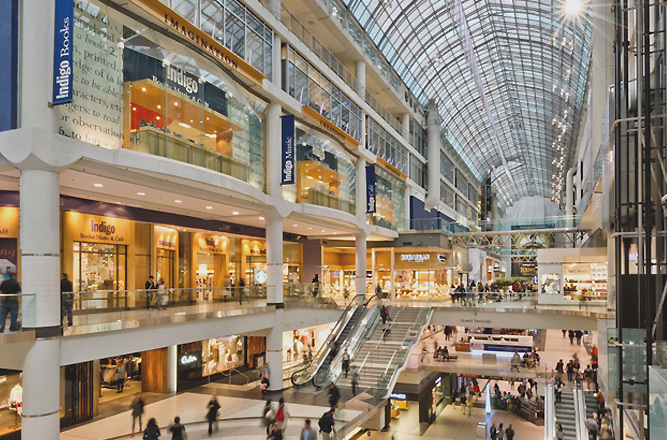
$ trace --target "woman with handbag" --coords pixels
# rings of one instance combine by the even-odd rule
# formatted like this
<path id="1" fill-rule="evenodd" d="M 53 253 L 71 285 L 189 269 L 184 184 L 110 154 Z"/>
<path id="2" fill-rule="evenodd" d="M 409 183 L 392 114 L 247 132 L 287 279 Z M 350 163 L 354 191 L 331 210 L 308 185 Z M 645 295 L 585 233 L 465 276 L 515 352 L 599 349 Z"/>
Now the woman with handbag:
<path id="1" fill-rule="evenodd" d="M 187 434 L 184 425 L 182 425 L 180 421 L 180 417 L 176 416 L 174 419 L 174 423 L 170 426 L 168 430 L 172 434 L 171 440 L 187 440 Z"/>

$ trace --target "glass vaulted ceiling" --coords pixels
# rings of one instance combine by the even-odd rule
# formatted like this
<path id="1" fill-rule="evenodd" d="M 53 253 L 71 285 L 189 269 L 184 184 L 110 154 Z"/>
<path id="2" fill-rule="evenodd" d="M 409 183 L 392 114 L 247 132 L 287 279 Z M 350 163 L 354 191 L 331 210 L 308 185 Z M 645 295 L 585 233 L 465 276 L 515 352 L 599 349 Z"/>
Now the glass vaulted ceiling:
<path id="1" fill-rule="evenodd" d="M 542 195 L 561 200 L 569 154 L 574 152 L 586 87 L 591 47 L 591 11 L 585 9 L 577 19 L 562 16 L 562 0 L 461 0 L 396 0 L 342 0 L 407 85 L 425 105 L 431 98 L 437 102 L 447 137 L 480 180 L 491 177 L 495 191 L 507 204 L 525 196 Z M 481 82 L 496 130 L 492 126 L 473 72 L 469 53 L 464 47 L 467 32 L 458 12 L 463 9 Z M 504 156 L 512 178 L 507 177 L 499 149 Z"/>

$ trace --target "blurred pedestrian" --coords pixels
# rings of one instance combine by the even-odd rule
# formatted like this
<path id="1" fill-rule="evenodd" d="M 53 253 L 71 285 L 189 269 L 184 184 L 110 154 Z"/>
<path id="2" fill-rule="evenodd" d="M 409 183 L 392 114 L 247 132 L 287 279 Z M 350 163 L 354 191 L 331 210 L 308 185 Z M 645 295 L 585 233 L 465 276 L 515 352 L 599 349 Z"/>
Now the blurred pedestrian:
<path id="1" fill-rule="evenodd" d="M 217 420 L 219 413 L 221 407 L 215 396 L 211 396 L 211 398 L 207 405 L 207 410 L 206 417 L 208 424 L 208 436 L 212 436 L 214 429 L 215 424 L 215 431 L 217 431 Z"/>

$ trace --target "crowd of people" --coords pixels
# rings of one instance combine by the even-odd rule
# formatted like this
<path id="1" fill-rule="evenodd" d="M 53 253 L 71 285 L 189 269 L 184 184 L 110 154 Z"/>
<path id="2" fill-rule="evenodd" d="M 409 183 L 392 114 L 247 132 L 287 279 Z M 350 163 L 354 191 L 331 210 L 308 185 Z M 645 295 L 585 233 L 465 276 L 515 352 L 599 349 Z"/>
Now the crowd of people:
<path id="1" fill-rule="evenodd" d="M 484 302 L 488 300 L 494 300 L 499 302 L 505 300 L 508 293 L 517 293 L 520 300 L 524 292 L 537 292 L 537 287 L 531 282 L 525 283 L 521 281 L 516 282 L 508 287 L 508 291 L 504 291 L 493 282 L 484 284 L 472 281 L 467 285 L 463 284 L 457 285 L 452 285 L 450 295 L 453 303 L 459 303 L 463 305 L 469 305 L 475 302 Z"/>

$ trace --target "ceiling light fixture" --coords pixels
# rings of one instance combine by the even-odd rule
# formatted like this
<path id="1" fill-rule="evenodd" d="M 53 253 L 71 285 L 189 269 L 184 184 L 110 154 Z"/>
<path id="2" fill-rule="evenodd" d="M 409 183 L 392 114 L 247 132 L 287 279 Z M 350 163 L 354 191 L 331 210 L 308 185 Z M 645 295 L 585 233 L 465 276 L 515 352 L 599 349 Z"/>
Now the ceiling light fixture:
<path id="1" fill-rule="evenodd" d="M 213 208 L 212 206 L 206 206 L 205 209 L 210 210 L 214 209 Z"/>
<path id="2" fill-rule="evenodd" d="M 235 215 L 239 215 L 239 212 L 237 211 L 233 211 L 232 214 Z"/>
<path id="3" fill-rule="evenodd" d="M 147 195 L 143 192 L 137 192 L 137 195 L 140 196 L 144 196 Z"/>
<path id="4" fill-rule="evenodd" d="M 100 183 L 96 183 L 92 186 L 100 188 L 104 186 L 104 185 Z"/>
<path id="5" fill-rule="evenodd" d="M 259 219 L 261 221 L 265 220 L 266 219 L 262 216 L 260 216 Z"/>
<path id="6" fill-rule="evenodd" d="M 173 201 L 176 203 L 182 203 L 182 200 L 179 200 L 177 199 Z"/>

